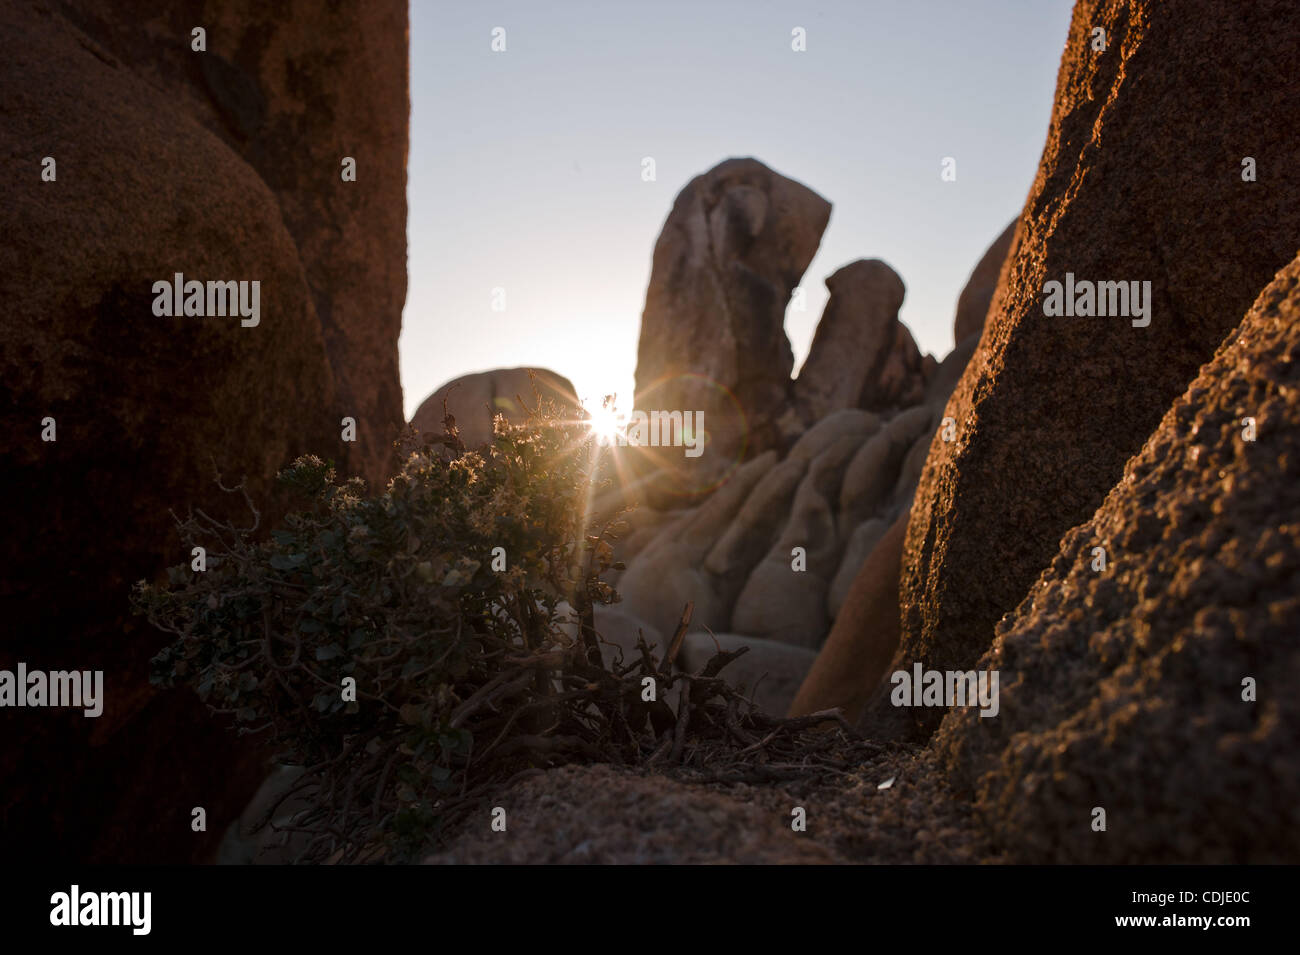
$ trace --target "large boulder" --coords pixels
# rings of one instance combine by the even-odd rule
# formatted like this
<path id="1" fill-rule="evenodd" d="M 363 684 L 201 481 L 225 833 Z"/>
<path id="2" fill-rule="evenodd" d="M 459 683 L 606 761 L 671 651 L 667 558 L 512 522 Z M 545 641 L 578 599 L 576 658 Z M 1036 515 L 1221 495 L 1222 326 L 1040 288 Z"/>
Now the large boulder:
<path id="1" fill-rule="evenodd" d="M 616 560 L 622 562 L 625 568 L 652 542 L 656 539 L 665 527 L 682 516 L 681 512 L 661 511 L 645 506 L 639 506 L 623 513 L 621 520 L 624 526 L 616 537 L 610 537 Z M 601 575 L 603 580 L 615 587 L 619 584 L 623 572 L 611 567 Z M 602 519 L 609 509 L 601 510 L 593 504 L 593 513 Z"/>
<path id="2" fill-rule="evenodd" d="M 802 434 L 789 450 L 785 460 L 806 464 L 820 456 L 828 449 L 848 437 L 861 441 L 878 430 L 883 423 L 880 416 L 857 409 L 843 409 L 828 414 Z"/>
<path id="3" fill-rule="evenodd" d="M 312 836 L 293 830 L 295 814 L 309 809 L 316 794 L 310 785 L 290 794 L 302 777 L 303 768 L 276 764 L 241 814 L 226 830 L 213 860 L 217 865 L 292 864 L 297 856 L 309 846 Z"/>
<path id="4" fill-rule="evenodd" d="M 927 380 L 925 400 L 926 404 L 942 409 L 955 388 L 978 345 L 979 335 L 970 335 L 958 343 L 954 348 L 937 366 Z"/>
<path id="5" fill-rule="evenodd" d="M 960 707 L 949 712 L 935 741 L 958 781 L 977 796 L 979 809 L 996 836 L 1019 860 L 1046 863 L 1300 863 L 1300 640 L 1300 263 L 1298 258 L 1277 276 L 1215 356 L 1172 407 L 1095 514 L 1063 537 L 1054 560 L 999 630 L 979 668 L 1000 671 L 1000 709 L 994 719 Z M 1096 808 L 1105 810 L 1105 832 L 1092 830 Z M 1096 548 L 1105 549 L 1106 565 L 1102 570 Z"/>
<path id="6" fill-rule="evenodd" d="M 711 484 L 720 468 L 744 455 L 758 453 L 779 443 L 775 422 L 789 402 L 793 356 L 784 328 L 785 305 L 816 251 L 829 218 L 830 204 L 811 190 L 752 159 L 730 159 L 691 181 L 679 194 L 656 244 L 638 348 L 636 403 L 638 410 L 703 411 L 708 444 L 702 457 L 683 460 L 680 452 L 661 456 L 677 476 L 683 494 Z"/>
<path id="7" fill-rule="evenodd" d="M 832 459 L 825 456 L 834 447 L 841 449 L 832 456 L 842 462 L 844 453 L 856 447 L 865 437 L 881 425 L 877 416 L 858 410 L 844 410 L 827 416 L 799 439 L 784 460 L 764 473 L 706 556 L 703 564 L 720 605 L 728 609 L 732 620 L 745 620 L 744 610 L 737 619 L 736 602 L 742 590 L 750 590 L 751 598 L 764 601 L 763 588 L 749 589 L 747 582 L 765 556 L 772 550 L 793 519 L 801 529 L 827 508 L 816 506 L 822 492 L 800 491 L 809 468 L 819 459 L 817 486 L 825 486 L 830 475 L 826 467 Z M 811 585 L 800 590 L 806 598 L 820 607 L 823 584 L 805 578 L 799 582 Z M 788 558 L 776 561 L 770 570 L 780 582 L 789 583 L 789 550 L 778 550 Z M 838 538 L 834 533 L 820 538 L 821 546 L 838 547 Z M 807 541 L 806 531 L 800 533 L 800 540 Z M 800 630 L 810 621 L 800 620 Z M 811 615 L 819 618 L 821 612 L 814 610 Z"/>
<path id="8" fill-rule="evenodd" d="M 792 501 L 807 468 L 807 461 L 788 458 L 768 470 L 755 486 L 718 540 L 705 557 L 704 567 L 729 594 L 729 603 L 733 603 L 750 572 L 774 544 L 790 512 Z"/>
<path id="9" fill-rule="evenodd" d="M 835 576 L 832 580 L 827 598 L 827 611 L 832 620 L 838 616 L 858 572 L 889 527 L 884 520 L 878 517 L 872 517 L 859 524 L 849 535 Z"/>
<path id="10" fill-rule="evenodd" d="M 726 633 L 694 632 L 685 636 L 678 661 L 682 669 L 692 673 L 698 673 L 719 651 L 732 652 L 744 646 L 747 652 L 726 666 L 722 674 L 728 683 L 742 690 L 758 708 L 771 715 L 780 717 L 785 714 L 817 655 L 815 650 L 767 639 Z"/>
<path id="11" fill-rule="evenodd" d="M 1293 61 L 1298 50 L 1294 32 L 1277 27 L 1292 20 L 1293 5 L 1283 0 L 1226 6 L 1206 0 L 1170 5 L 1144 0 L 1077 4 L 1061 66 L 1048 139 L 980 345 L 946 408 L 956 427 L 956 441 L 933 444 L 910 520 L 902 578 L 903 662 L 920 661 L 932 669 L 967 670 L 991 642 L 995 623 L 1018 603 L 1066 530 L 1088 519 L 1168 406 L 1249 306 L 1260 288 L 1293 256 L 1300 227 L 1300 182 L 1285 172 L 1297 163 L 1295 136 L 1279 117 L 1300 115 L 1300 83 L 1278 83 L 1278 64 Z M 1075 281 L 1151 283 L 1140 308 L 1120 317 L 1048 316 L 1050 283 Z M 934 711 L 921 709 L 919 731 L 934 727 Z M 1092 49 L 1095 29 L 1105 30 L 1106 51 Z"/>
<path id="12" fill-rule="evenodd" d="M 444 413 L 451 413 L 465 447 L 476 448 L 492 441 L 493 417 L 499 413 L 509 422 L 520 424 L 527 414 L 520 401 L 532 409 L 540 398 L 549 400 L 576 413 L 580 406 L 574 387 L 567 378 L 547 369 L 520 367 L 499 369 L 461 376 L 437 388 L 422 402 L 410 423 L 425 437 L 442 435 L 444 428 Z"/>
<path id="13" fill-rule="evenodd" d="M 886 417 L 858 409 L 844 409 L 828 414 L 802 434 L 778 464 L 773 451 L 761 457 L 762 470 L 745 471 L 747 480 L 724 491 L 722 501 L 668 514 L 644 509 L 649 544 L 633 532 L 630 568 L 617 583 L 635 609 L 662 628 L 674 623 L 681 603 L 689 599 L 696 603 L 696 623 L 815 650 L 823 641 L 861 567 L 884 532 L 909 506 L 946 394 L 938 385 L 955 381 L 967 352 L 956 352 L 933 370 L 923 403 Z"/>
<path id="14" fill-rule="evenodd" d="M 403 268 L 404 239 L 361 223 L 345 237 L 371 251 L 321 262 L 311 255 L 331 255 L 298 233 L 314 190 L 320 217 L 363 205 L 384 222 L 401 215 L 406 96 L 367 98 L 391 80 L 404 92 L 404 4 L 343 5 L 292 22 L 288 11 L 236 17 L 233 5 L 209 5 L 203 18 L 178 9 L 117 28 L 106 7 L 78 5 L 77 25 L 38 4 L 0 5 L 0 61 L 6 97 L 0 121 L 6 238 L 0 245 L 0 288 L 15 319 L 0 330 L 0 425 L 10 438 L 0 450 L 0 469 L 15 507 L 0 546 L 0 598 L 7 630 L 0 668 L 103 670 L 104 710 L 98 719 L 56 710 L 8 711 L 0 768 L 6 787 L 0 805 L 8 854 L 64 861 L 179 862 L 204 860 L 263 775 L 262 754 L 238 741 L 186 691 L 156 692 L 148 683 L 149 659 L 167 640 L 129 615 L 128 598 L 132 582 L 187 560 L 169 512 L 199 506 L 216 517 L 249 518 L 240 498 L 217 489 L 214 467 L 228 484 L 242 480 L 267 522 L 280 504 L 271 492 L 274 474 L 300 453 L 315 452 L 365 469 L 341 438 L 340 416 L 390 401 L 397 373 L 362 400 L 341 397 L 311 275 L 336 268 L 375 291 L 365 305 L 375 335 L 355 327 L 358 352 L 379 336 L 394 348 Z M 340 197 L 339 160 L 311 169 L 325 126 L 275 124 L 275 93 L 282 83 L 338 88 L 379 116 L 353 130 L 373 182 L 396 170 L 395 210 L 371 211 L 384 189 Z M 179 272 L 192 281 L 260 281 L 260 321 L 247 327 L 236 317 L 157 316 L 153 286 Z M 239 133 L 220 123 L 204 70 L 270 102 L 261 124 Z M 189 30 L 201 22 L 208 24 L 209 53 L 191 52 Z M 191 831 L 191 808 L 207 809 L 207 832 Z M 56 161 L 54 181 L 41 181 L 44 156 Z M 392 137 L 366 140 L 381 122 L 391 125 Z M 41 440 L 46 417 L 54 419 L 56 441 Z M 52 767 L 76 785 L 51 785 Z M 286 179 L 304 206 L 293 214 Z"/>
<path id="15" fill-rule="evenodd" d="M 836 271 L 825 281 L 830 294 L 807 358 L 794 385 L 795 399 L 802 419 L 813 423 L 831 412 L 847 408 L 884 409 L 914 404 L 923 397 L 922 359 L 909 331 L 899 322 L 897 316 L 905 295 L 904 283 L 887 264 L 879 260 L 858 260 Z"/>
<path id="16" fill-rule="evenodd" d="M 637 658 L 637 644 L 640 639 L 652 649 L 659 660 L 665 659 L 668 649 L 664 635 L 644 621 L 625 611 L 620 604 L 608 605 L 597 604 L 592 608 L 593 626 L 598 636 L 604 664 L 608 667 L 620 661 L 626 664 Z M 580 617 L 567 602 L 562 601 L 557 604 L 557 610 L 560 615 L 560 629 L 573 641 L 581 640 L 581 626 Z"/>
<path id="17" fill-rule="evenodd" d="M 759 481 L 776 463 L 776 452 L 770 451 L 747 462 L 735 471 L 729 480 L 700 506 L 676 517 L 636 556 L 620 579 L 617 588 L 623 599 L 623 611 L 647 622 L 662 634 L 673 634 L 686 602 L 694 603 L 693 620 L 694 625 L 719 630 L 726 629 L 731 613 L 729 590 L 705 564 L 708 554 L 724 534 Z"/>
<path id="18" fill-rule="evenodd" d="M 978 262 L 959 296 L 954 321 L 954 343 L 958 344 L 982 331 L 1004 264 L 1007 260 L 1017 221 L 1013 220 L 993 242 Z"/>
<path id="19" fill-rule="evenodd" d="M 898 482 L 900 470 L 916 441 L 929 439 L 936 406 L 920 405 L 912 407 L 890 419 L 889 423 L 858 448 L 845 471 L 838 497 L 837 522 L 841 535 L 846 535 L 862 521 L 876 514 L 889 503 L 891 494 Z"/>
<path id="20" fill-rule="evenodd" d="M 59 6 L 109 58 L 165 92 L 170 110 L 191 116 L 251 166 L 273 196 L 299 256 L 336 385 L 336 397 L 328 409 L 337 429 L 343 417 L 356 419 L 356 436 L 335 459 L 380 488 L 393 473 L 394 445 L 404 421 L 397 348 L 406 293 L 406 169 L 409 113 L 407 36 L 408 6 L 403 0 L 345 1 L 323 5 L 310 0 L 251 5 L 243 0 L 173 0 L 124 17 L 116 0 L 88 0 Z M 205 51 L 191 49 L 194 27 L 205 28 Z M 355 177 L 344 180 L 344 159 L 354 160 Z"/>
<path id="21" fill-rule="evenodd" d="M 789 715 L 800 716 L 834 707 L 840 707 L 850 721 L 859 717 L 897 648 L 899 632 L 898 580 L 902 549 L 907 523 L 907 513 L 902 513 L 880 539 L 858 571 L 827 639 L 791 704 Z"/>
<path id="22" fill-rule="evenodd" d="M 783 529 L 764 559 L 753 569 L 737 597 L 731 618 L 732 627 L 739 632 L 803 646 L 816 651 L 827 631 L 827 593 L 845 543 L 837 534 L 834 508 L 844 471 L 863 439 L 864 431 L 845 433 L 810 462 L 794 494 Z"/>

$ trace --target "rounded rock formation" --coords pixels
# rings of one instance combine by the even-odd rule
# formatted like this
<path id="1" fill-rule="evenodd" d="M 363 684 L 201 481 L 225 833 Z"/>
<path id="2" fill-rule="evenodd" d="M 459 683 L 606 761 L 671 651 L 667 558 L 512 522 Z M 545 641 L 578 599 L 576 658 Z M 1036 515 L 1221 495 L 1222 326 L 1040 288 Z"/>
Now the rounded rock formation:
<path id="1" fill-rule="evenodd" d="M 657 241 L 639 341 L 636 380 L 636 408 L 704 412 L 709 444 L 699 461 L 664 456 L 663 463 L 679 475 L 684 492 L 710 484 L 718 472 L 739 456 L 759 453 L 779 443 L 774 423 L 788 403 L 793 354 L 783 326 L 786 304 L 816 251 L 830 215 L 830 203 L 806 187 L 780 175 L 753 159 L 729 159 L 691 181 L 679 194 Z"/>
<path id="2" fill-rule="evenodd" d="M 1000 673 L 1000 709 L 992 719 L 958 706 L 949 713 L 934 741 L 959 783 L 975 794 L 986 823 L 1019 861 L 1042 863 L 1296 863 L 1300 855 L 1300 638 L 1300 257 L 1281 272 L 1161 422 L 1092 518 L 1065 534 L 1055 558 L 1013 613 L 1000 625 L 993 646 L 977 666 Z M 1106 811 L 1106 831 L 1092 830 L 1096 807 Z"/>
<path id="3" fill-rule="evenodd" d="M 490 442 L 493 434 L 493 417 L 498 413 L 518 425 L 526 413 L 519 400 L 531 407 L 540 399 L 550 400 L 576 414 L 581 406 L 573 386 L 567 378 L 547 369 L 519 367 L 493 370 L 461 376 L 437 388 L 422 402 L 410 422 L 423 436 L 438 436 L 443 433 L 445 412 L 451 414 L 465 446 L 472 450 Z"/>

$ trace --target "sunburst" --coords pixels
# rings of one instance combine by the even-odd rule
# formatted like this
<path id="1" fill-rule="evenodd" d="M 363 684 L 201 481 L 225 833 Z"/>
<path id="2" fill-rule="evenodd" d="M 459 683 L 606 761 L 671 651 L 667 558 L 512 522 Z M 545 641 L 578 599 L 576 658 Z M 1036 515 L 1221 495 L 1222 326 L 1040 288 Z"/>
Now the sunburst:
<path id="1" fill-rule="evenodd" d="M 588 414 L 587 425 L 591 435 L 603 444 L 612 444 L 619 433 L 623 430 L 624 424 L 615 404 L 613 394 L 605 397 L 600 406 L 587 408 Z"/>

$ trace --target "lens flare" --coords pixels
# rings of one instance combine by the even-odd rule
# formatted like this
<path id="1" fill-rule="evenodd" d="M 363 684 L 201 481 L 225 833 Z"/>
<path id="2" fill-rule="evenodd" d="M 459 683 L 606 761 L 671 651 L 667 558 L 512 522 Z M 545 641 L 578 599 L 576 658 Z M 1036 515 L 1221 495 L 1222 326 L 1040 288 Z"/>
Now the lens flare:
<path id="1" fill-rule="evenodd" d="M 623 429 L 623 423 L 617 409 L 612 401 L 607 400 L 598 406 L 587 406 L 586 410 L 588 415 L 587 424 L 592 436 L 603 443 L 613 443 L 617 434 Z"/>

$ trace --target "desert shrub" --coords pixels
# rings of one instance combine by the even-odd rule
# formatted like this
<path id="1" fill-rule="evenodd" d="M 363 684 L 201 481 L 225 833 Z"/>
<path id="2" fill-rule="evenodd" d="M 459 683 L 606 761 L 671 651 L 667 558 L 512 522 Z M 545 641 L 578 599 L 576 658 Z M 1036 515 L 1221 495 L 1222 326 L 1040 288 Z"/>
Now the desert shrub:
<path id="1" fill-rule="evenodd" d="M 558 626 L 557 603 L 565 599 L 578 609 L 616 597 L 598 574 L 609 566 L 608 524 L 590 535 L 584 521 L 595 452 L 581 425 L 562 422 L 551 409 L 539 409 L 527 426 L 512 428 L 499 419 L 494 443 L 480 452 L 462 451 L 452 431 L 437 444 L 414 448 L 383 494 L 368 498 L 360 480 L 339 482 L 332 467 L 315 457 L 302 457 L 278 476 L 304 503 L 264 540 L 258 540 L 256 510 L 250 527 L 234 527 L 197 512 L 179 523 L 186 546 L 207 549 L 207 571 L 174 566 L 165 585 L 137 584 L 136 609 L 177 638 L 153 660 L 155 683 L 188 683 L 218 712 L 230 716 L 245 733 L 269 731 L 285 762 L 307 767 L 321 798 L 320 818 L 301 820 L 306 829 L 322 828 L 309 857 L 376 848 L 377 838 L 391 851 L 393 833 L 418 844 L 436 822 L 438 804 L 464 787 L 464 769 L 493 742 L 477 735 L 508 723 L 537 734 L 564 717 L 547 706 L 503 714 L 496 705 L 522 688 L 507 684 L 482 712 L 468 713 L 465 704 L 521 657 L 576 649 Z M 542 704 L 554 696 L 546 669 L 524 669 Z"/>
<path id="2" fill-rule="evenodd" d="M 674 674 L 671 665 L 690 617 L 687 610 L 663 660 L 642 643 L 633 659 L 603 664 L 592 622 L 592 604 L 618 599 L 600 575 L 610 567 L 618 515 L 602 515 L 599 525 L 588 512 L 600 452 L 583 427 L 542 406 L 520 427 L 498 422 L 491 446 L 465 451 L 449 417 L 447 432 L 428 445 L 413 441 L 405 462 L 383 493 L 368 497 L 360 480 L 339 481 L 332 467 L 315 457 L 299 458 L 279 476 L 304 502 L 263 540 L 252 500 L 250 526 L 236 527 L 198 511 L 177 522 L 185 546 L 206 548 L 207 570 L 172 567 L 164 583 L 138 583 L 132 598 L 138 611 L 175 639 L 153 659 L 155 683 L 188 685 L 242 733 L 268 734 L 281 762 L 306 769 L 292 791 L 309 805 L 291 821 L 304 861 L 408 860 L 434 845 L 485 795 L 523 773 L 574 760 L 626 763 L 710 762 L 701 746 L 762 753 L 786 723 L 757 713 L 717 673 L 741 651 L 720 654 L 697 674 Z M 556 604 L 563 600 L 578 611 L 577 639 L 566 633 Z M 684 680 L 676 713 L 658 694 Z M 762 741 L 750 731 L 776 728 Z"/>

